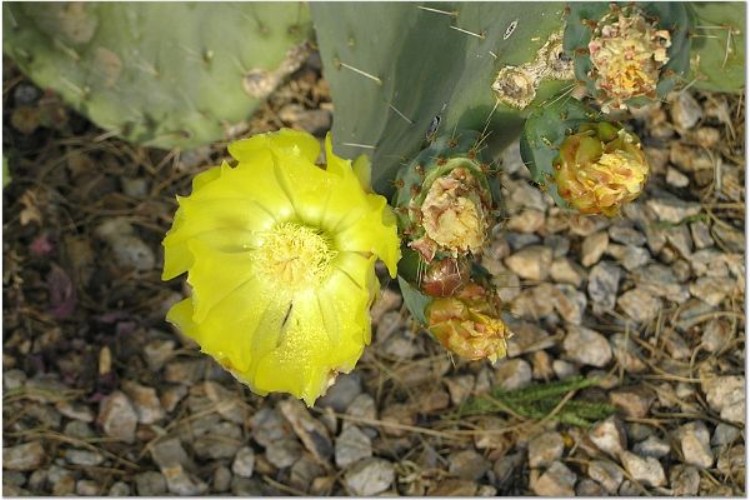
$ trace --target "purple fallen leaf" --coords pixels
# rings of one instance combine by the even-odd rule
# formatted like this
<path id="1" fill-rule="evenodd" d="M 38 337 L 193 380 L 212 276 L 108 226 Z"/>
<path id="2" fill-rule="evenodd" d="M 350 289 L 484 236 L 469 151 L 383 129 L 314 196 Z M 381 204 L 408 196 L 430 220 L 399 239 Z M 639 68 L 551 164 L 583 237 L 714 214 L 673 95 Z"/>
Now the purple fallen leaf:
<path id="1" fill-rule="evenodd" d="M 50 254 L 54 251 L 54 245 L 50 238 L 49 234 L 45 232 L 41 234 L 34 239 L 30 245 L 30 250 L 31 254 L 37 257 L 42 257 L 46 256 Z"/>
<path id="2" fill-rule="evenodd" d="M 51 269 L 47 276 L 47 283 L 51 308 L 50 312 L 53 317 L 57 319 L 65 319 L 71 316 L 75 309 L 77 301 L 75 288 L 67 273 L 59 266 L 52 264 Z"/>

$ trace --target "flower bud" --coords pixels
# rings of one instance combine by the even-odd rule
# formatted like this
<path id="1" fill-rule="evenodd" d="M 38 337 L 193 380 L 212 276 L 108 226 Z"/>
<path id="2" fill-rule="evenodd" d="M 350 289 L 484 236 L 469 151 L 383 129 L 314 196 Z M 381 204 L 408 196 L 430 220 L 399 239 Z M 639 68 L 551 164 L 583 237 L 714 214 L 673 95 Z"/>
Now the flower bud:
<path id="1" fill-rule="evenodd" d="M 506 355 L 506 339 L 511 335 L 507 330 L 505 324 L 499 319 L 500 311 L 500 304 L 496 294 L 472 281 L 460 290 L 455 296 L 435 299 L 427 308 L 428 329 L 445 348 L 467 360 L 478 360 L 486 358 L 493 362 Z"/>

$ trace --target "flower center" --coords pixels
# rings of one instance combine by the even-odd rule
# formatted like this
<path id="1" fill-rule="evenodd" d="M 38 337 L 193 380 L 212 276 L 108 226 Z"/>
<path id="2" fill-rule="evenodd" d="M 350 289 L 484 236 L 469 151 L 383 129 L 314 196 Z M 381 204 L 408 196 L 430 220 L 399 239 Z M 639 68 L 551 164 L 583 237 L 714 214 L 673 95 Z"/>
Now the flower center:
<path id="1" fill-rule="evenodd" d="M 277 225 L 265 234 L 262 245 L 255 253 L 254 260 L 258 271 L 268 279 L 282 286 L 291 291 L 297 291 L 318 285 L 330 273 L 331 263 L 338 252 L 331 247 L 330 241 L 320 230 L 292 222 L 284 222 Z"/>

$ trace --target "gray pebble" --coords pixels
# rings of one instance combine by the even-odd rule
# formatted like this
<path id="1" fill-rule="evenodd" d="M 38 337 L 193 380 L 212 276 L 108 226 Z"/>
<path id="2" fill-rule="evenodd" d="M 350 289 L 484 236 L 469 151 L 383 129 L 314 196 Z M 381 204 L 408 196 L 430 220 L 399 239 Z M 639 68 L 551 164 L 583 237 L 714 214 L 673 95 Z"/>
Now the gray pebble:
<path id="1" fill-rule="evenodd" d="M 359 429 L 356 425 L 351 425 L 342 431 L 336 440 L 335 445 L 335 462 L 337 466 L 343 468 L 361 459 L 371 457 L 373 452 L 370 437 Z"/>
<path id="2" fill-rule="evenodd" d="M 589 463 L 587 472 L 589 477 L 601 484 L 606 491 L 611 495 L 616 494 L 621 483 L 622 483 L 624 476 L 622 471 L 618 465 L 608 460 L 593 460 Z"/>
<path id="3" fill-rule="evenodd" d="M 95 418 L 94 413 L 89 406 L 83 403 L 67 401 L 60 401 L 55 406 L 59 413 L 66 417 L 84 422 L 93 422 Z"/>
<path id="4" fill-rule="evenodd" d="M 569 259 L 565 258 L 557 258 L 552 263 L 550 269 L 550 276 L 552 280 L 558 283 L 569 284 L 578 288 L 585 278 L 585 272 Z"/>
<path id="5" fill-rule="evenodd" d="M 500 386 L 504 390 L 509 391 L 524 387 L 530 383 L 532 379 L 532 373 L 530 365 L 524 359 L 508 359 L 506 358 L 497 362 L 495 369 L 495 378 L 496 384 Z"/>
<path id="6" fill-rule="evenodd" d="M 65 435 L 76 438 L 81 439 L 86 439 L 94 437 L 96 435 L 94 431 L 90 425 L 85 422 L 77 420 L 70 421 L 65 426 L 63 431 Z"/>
<path id="7" fill-rule="evenodd" d="M 659 221 L 665 222 L 673 224 L 678 224 L 688 217 L 693 217 L 697 215 L 703 210 L 700 203 L 688 202 L 675 198 L 651 198 L 646 201 L 647 206 L 655 213 Z"/>
<path id="8" fill-rule="evenodd" d="M 448 458 L 449 466 L 448 471 L 450 474 L 459 478 L 471 481 L 477 481 L 490 469 L 491 465 L 482 455 L 471 449 L 456 452 L 449 455 Z"/>
<path id="9" fill-rule="evenodd" d="M 745 376 L 723 376 L 712 378 L 702 381 L 702 388 L 706 395 L 709 404 L 713 410 L 720 413 L 721 418 L 730 422 L 739 423 L 744 423 L 745 419 L 746 398 L 745 391 Z"/>
<path id="10" fill-rule="evenodd" d="M 682 132 L 693 127 L 703 116 L 703 109 L 694 97 L 687 91 L 673 93 L 670 100 L 671 104 L 670 113 L 672 121 L 676 128 Z"/>
<path id="11" fill-rule="evenodd" d="M 678 169 L 671 166 L 667 166 L 666 175 L 665 179 L 668 184 L 679 188 L 683 188 L 689 186 L 690 182 L 690 178 Z"/>
<path id="12" fill-rule="evenodd" d="M 534 468 L 548 466 L 562 457 L 564 446 L 564 442 L 562 436 L 556 432 L 546 432 L 531 439 L 528 444 L 529 467 Z"/>
<path id="13" fill-rule="evenodd" d="M 254 414 L 251 420 L 252 436 L 255 441 L 265 447 L 287 436 L 292 430 L 287 422 L 276 410 L 265 407 L 263 407 Z"/>
<path id="14" fill-rule="evenodd" d="M 69 449 L 64 452 L 65 459 L 70 463 L 75 465 L 90 466 L 96 466 L 100 464 L 104 461 L 104 456 L 95 451 L 75 449 Z"/>
<path id="15" fill-rule="evenodd" d="M 212 488 L 214 492 L 226 492 L 230 488 L 232 477 L 232 473 L 227 467 L 223 465 L 219 465 L 214 471 L 212 483 Z"/>
<path id="16" fill-rule="evenodd" d="M 193 464 L 187 453 L 183 447 L 181 441 L 177 438 L 163 439 L 155 443 L 151 448 L 151 456 L 154 462 L 162 469 L 178 465 L 182 465 L 187 467 L 192 468 Z"/>
<path id="17" fill-rule="evenodd" d="M 694 282 L 689 285 L 689 290 L 692 295 L 712 306 L 716 306 L 720 305 L 722 301 L 736 289 L 736 280 L 727 277 L 727 278 L 705 276 L 699 278 Z"/>
<path id="18" fill-rule="evenodd" d="M 662 299 L 652 295 L 647 291 L 639 287 L 636 287 L 624 293 L 617 299 L 617 303 L 626 315 L 638 323 L 645 323 L 656 317 L 662 308 Z"/>
<path id="19" fill-rule="evenodd" d="M 241 428 L 236 424 L 224 421 L 220 423 L 207 433 L 200 436 L 195 439 L 192 446 L 197 456 L 204 458 L 217 459 L 234 457 L 243 444 L 243 438 Z"/>
<path id="20" fill-rule="evenodd" d="M 626 417 L 633 418 L 643 418 L 647 416 L 650 408 L 657 397 L 652 390 L 642 385 L 635 385 L 637 386 L 622 387 L 609 392 L 609 400 L 611 404 L 620 410 Z"/>
<path id="21" fill-rule="evenodd" d="M 154 471 L 147 471 L 134 476 L 137 494 L 140 496 L 159 496 L 164 495 L 167 491 L 167 485 L 164 477 L 161 473 Z"/>
<path id="22" fill-rule="evenodd" d="M 122 384 L 123 391 L 128 395 L 138 416 L 138 422 L 146 424 L 150 424 L 155 423 L 164 418 L 165 414 L 158 396 L 154 388 L 145 386 L 131 381 L 124 381 Z"/>
<path id="23" fill-rule="evenodd" d="M 676 464 L 671 467 L 669 472 L 670 484 L 671 489 L 674 496 L 697 496 L 700 484 L 700 471 L 695 467 L 690 465 Z"/>
<path id="24" fill-rule="evenodd" d="M 716 446 L 727 446 L 732 444 L 739 439 L 742 434 L 740 430 L 736 427 L 722 422 L 716 425 L 713 435 L 711 439 L 711 445 Z"/>
<path id="25" fill-rule="evenodd" d="M 204 494 L 208 489 L 208 485 L 198 478 L 190 474 L 180 465 L 175 466 L 162 469 L 162 473 L 167 483 L 167 488 L 172 494 L 183 496 L 192 496 Z"/>
<path id="26" fill-rule="evenodd" d="M 253 474 L 255 462 L 255 454 L 253 449 L 247 446 L 239 449 L 235 456 L 232 466 L 232 472 L 237 475 L 243 477 L 250 478 Z"/>
<path id="27" fill-rule="evenodd" d="M 597 306 L 604 310 L 612 310 L 615 306 L 619 282 L 621 277 L 621 269 L 615 264 L 608 262 L 600 262 L 591 269 L 588 280 L 588 293 L 596 309 Z"/>
<path id="28" fill-rule="evenodd" d="M 612 360 L 612 350 L 606 338 L 596 331 L 583 327 L 572 325 L 568 325 L 567 334 L 563 342 L 563 347 L 568 358 L 581 364 L 599 367 L 607 365 Z"/>
<path id="29" fill-rule="evenodd" d="M 22 388 L 26 382 L 27 378 L 26 374 L 22 370 L 16 369 L 11 369 L 3 372 L 3 386 L 6 391 L 11 391 Z"/>
<path id="30" fill-rule="evenodd" d="M 581 251 L 581 258 L 580 263 L 587 267 L 590 267 L 598 262 L 606 249 L 608 245 L 609 241 L 608 233 L 604 231 L 600 231 L 585 237 L 582 244 Z"/>
<path id="31" fill-rule="evenodd" d="M 701 347 L 710 353 L 715 353 L 728 346 L 729 342 L 732 338 L 734 333 L 732 325 L 724 319 L 713 319 L 706 323 L 701 338 Z"/>
<path id="32" fill-rule="evenodd" d="M 42 444 L 39 440 L 3 448 L 3 461 L 2 465 L 4 469 L 19 471 L 31 471 L 36 469 L 42 465 L 46 459 L 46 453 Z"/>
<path id="33" fill-rule="evenodd" d="M 642 360 L 643 355 L 639 347 L 626 334 L 618 333 L 611 336 L 609 339 L 613 354 L 618 364 L 628 373 L 640 373 L 646 371 L 648 368 Z"/>
<path id="34" fill-rule="evenodd" d="M 337 413 L 343 413 L 351 403 L 362 391 L 362 383 L 360 374 L 356 372 L 346 374 L 341 374 L 337 377 L 333 386 L 329 388 L 325 395 L 317 401 L 316 405 L 322 407 L 332 407 Z"/>
<path id="35" fill-rule="evenodd" d="M 634 446 L 633 451 L 635 454 L 647 457 L 652 457 L 657 459 L 662 458 L 668 455 L 670 451 L 670 447 L 668 443 L 653 435 L 652 435 L 644 440 L 639 442 Z"/>
<path id="36" fill-rule="evenodd" d="M 101 496 L 101 488 L 95 481 L 86 479 L 82 479 L 76 482 L 76 494 L 80 496 Z"/>
<path id="37" fill-rule="evenodd" d="M 524 248 L 505 259 L 506 266 L 517 275 L 523 279 L 542 281 L 546 279 L 553 259 L 553 253 L 551 249 L 543 246 L 533 245 Z"/>
<path id="38" fill-rule="evenodd" d="M 266 448 L 266 457 L 270 463 L 279 468 L 289 467 L 301 457 L 303 450 L 302 446 L 297 439 L 286 437 L 270 443 Z"/>
<path id="39" fill-rule="evenodd" d="M 132 494 L 130 485 L 122 481 L 117 481 L 111 486 L 108 492 L 108 496 L 131 496 Z"/>
<path id="40" fill-rule="evenodd" d="M 583 497 L 601 497 L 606 496 L 606 492 L 602 486 L 598 483 L 590 479 L 584 479 L 579 481 L 575 489 L 575 495 Z"/>
<path id="41" fill-rule="evenodd" d="M 150 370 L 155 372 L 159 371 L 170 358 L 174 355 L 175 343 L 173 340 L 166 340 L 157 338 L 149 342 L 144 346 L 143 350 L 145 358 Z"/>
<path id="42" fill-rule="evenodd" d="M 366 458 L 354 464 L 347 469 L 344 476 L 344 483 L 351 494 L 359 496 L 372 496 L 383 492 L 390 488 L 394 481 L 395 475 L 393 464 L 383 459 L 371 457 L 372 458 Z"/>
<path id="43" fill-rule="evenodd" d="M 715 244 L 712 235 L 711 237 L 710 229 L 707 223 L 703 221 L 697 221 L 690 223 L 690 230 L 694 245 L 699 250 L 711 247 Z"/>

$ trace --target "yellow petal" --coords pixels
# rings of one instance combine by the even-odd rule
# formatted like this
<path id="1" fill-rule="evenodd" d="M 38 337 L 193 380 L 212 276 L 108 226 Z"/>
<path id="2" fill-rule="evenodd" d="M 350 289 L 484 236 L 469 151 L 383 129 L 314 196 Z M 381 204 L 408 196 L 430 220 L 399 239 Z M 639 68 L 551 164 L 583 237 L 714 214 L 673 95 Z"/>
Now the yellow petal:
<path id="1" fill-rule="evenodd" d="M 320 146 L 317 140 L 309 134 L 289 129 L 283 129 L 276 133 L 259 135 L 232 143 L 228 148 L 231 155 L 240 162 L 254 163 L 262 157 L 264 152 L 275 150 L 290 156 L 297 156 L 311 163 L 316 161 L 320 152 Z"/>

